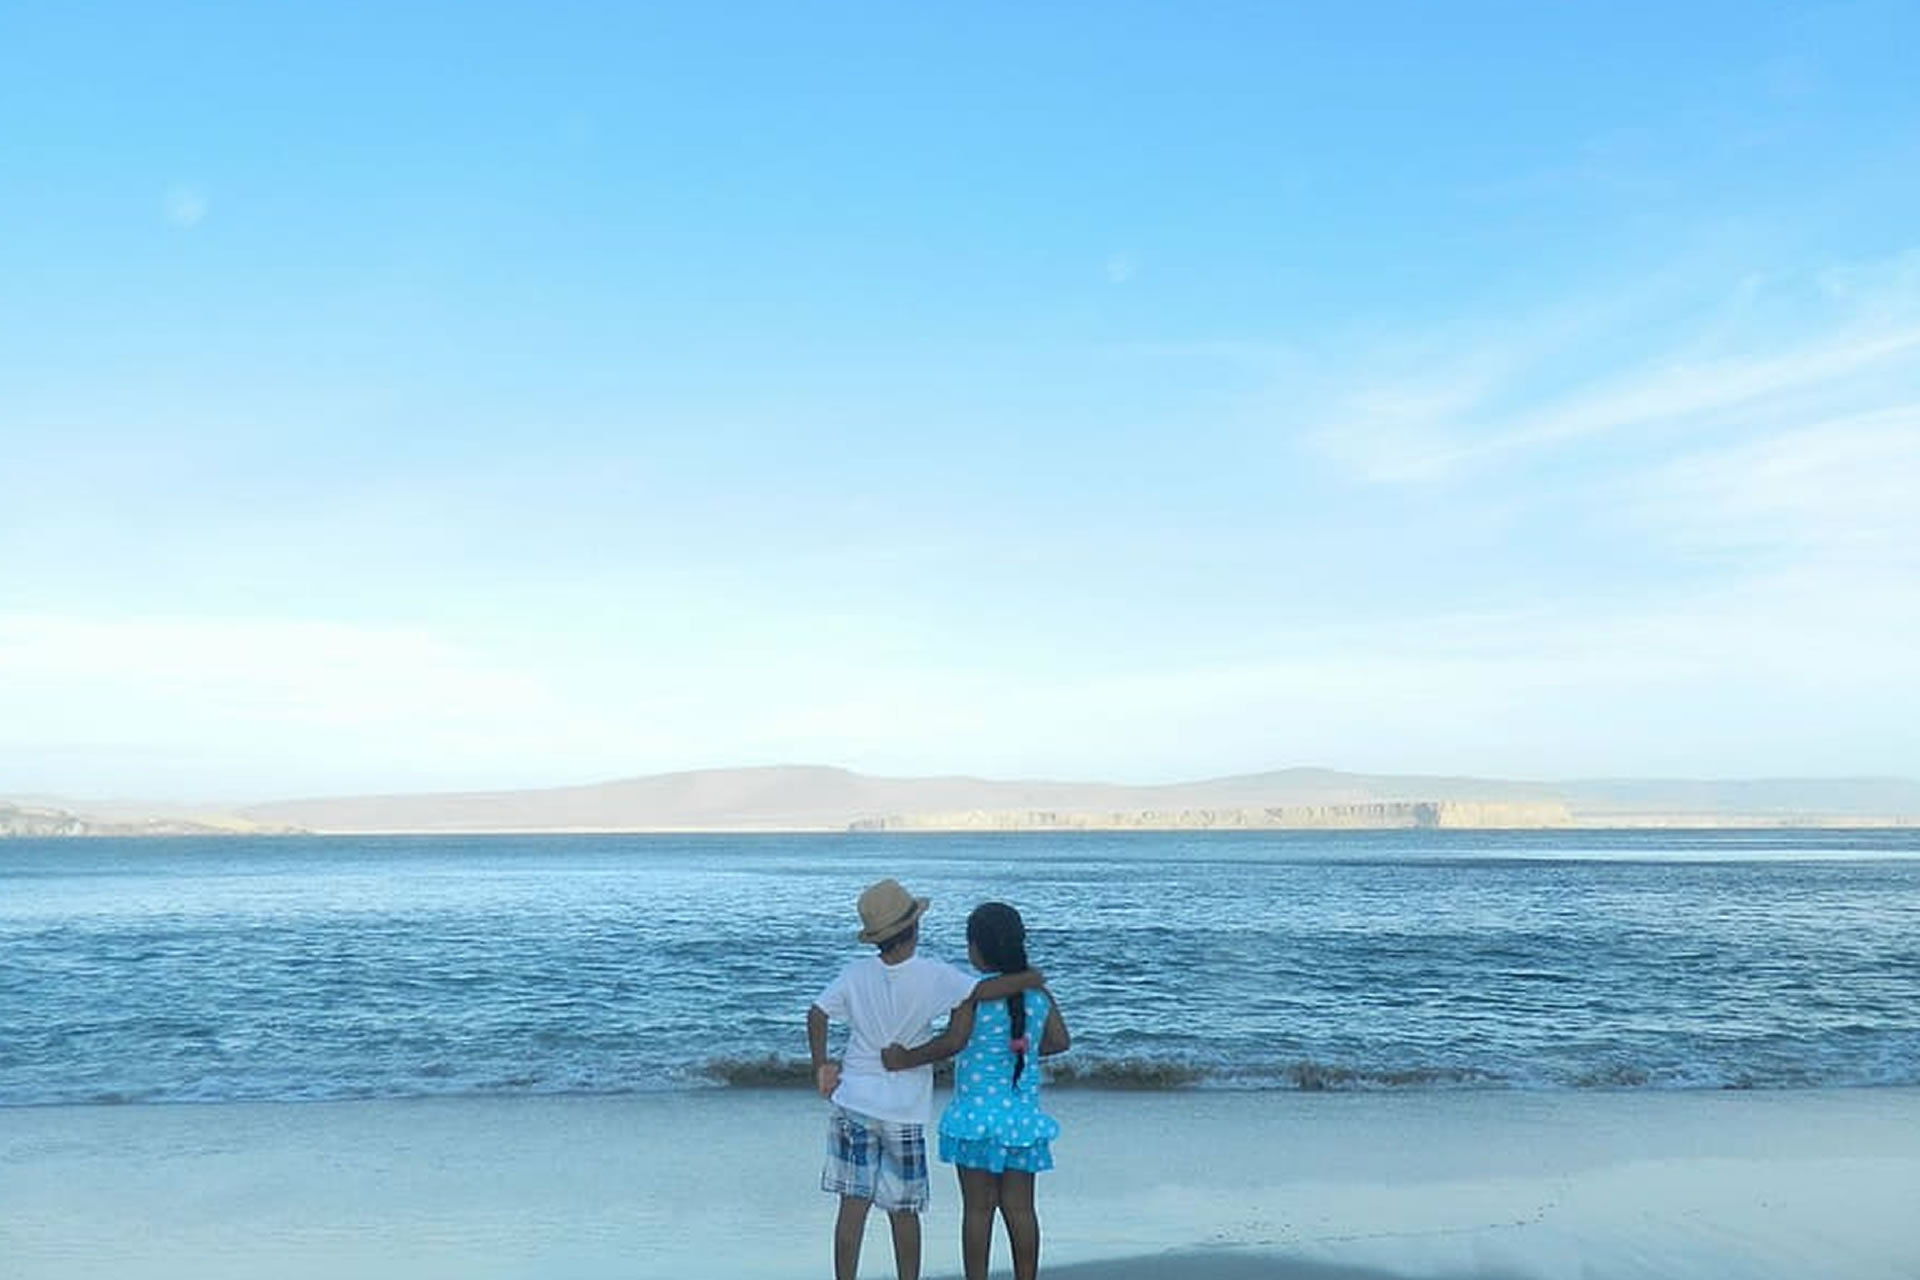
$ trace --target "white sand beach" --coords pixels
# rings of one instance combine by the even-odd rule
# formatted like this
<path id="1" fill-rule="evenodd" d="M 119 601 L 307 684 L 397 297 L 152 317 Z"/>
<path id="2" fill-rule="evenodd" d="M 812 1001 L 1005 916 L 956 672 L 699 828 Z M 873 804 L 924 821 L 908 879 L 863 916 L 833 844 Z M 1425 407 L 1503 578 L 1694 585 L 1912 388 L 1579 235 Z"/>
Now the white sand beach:
<path id="1" fill-rule="evenodd" d="M 1051 1100 L 1067 1129 L 1041 1191 L 1046 1274 L 1076 1280 L 1485 1278 L 1489 1280 L 1607 1280 L 1649 1277 L 1884 1279 L 1920 1278 L 1920 1089 L 1807 1092 L 1380 1093 L 1374 1094 L 1057 1092 Z M 651 1277 L 775 1280 L 828 1275 L 829 1199 L 816 1189 L 822 1113 L 810 1095 L 789 1091 L 715 1090 L 613 1098 L 536 1098 L 0 1110 L 0 1273 L 12 1280 L 340 1280 L 644 1280 Z M 936 1203 L 926 1222 L 928 1276 L 957 1272 L 956 1198 L 948 1169 L 936 1168 Z M 884 1228 L 875 1220 L 862 1275 L 892 1275 Z"/>

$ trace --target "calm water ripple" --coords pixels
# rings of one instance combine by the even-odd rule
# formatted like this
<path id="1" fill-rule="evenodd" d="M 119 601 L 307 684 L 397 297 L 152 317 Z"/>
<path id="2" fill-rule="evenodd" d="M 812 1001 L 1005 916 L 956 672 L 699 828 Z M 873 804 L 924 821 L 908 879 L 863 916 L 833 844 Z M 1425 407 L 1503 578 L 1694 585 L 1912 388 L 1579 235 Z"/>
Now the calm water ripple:
<path id="1" fill-rule="evenodd" d="M 804 1081 L 804 1008 L 854 946 L 852 900 L 869 880 L 893 874 L 935 898 L 927 949 L 959 959 L 966 909 L 991 896 L 1019 906 L 1076 1031 L 1062 1077 L 1126 1087 L 1380 1088 L 1801 1087 L 1920 1083 L 1920 831 L 1789 832 L 1190 834 L 964 836 L 542 837 L 0 842 L 0 1104 L 357 1097 L 447 1093 L 659 1090 Z"/>

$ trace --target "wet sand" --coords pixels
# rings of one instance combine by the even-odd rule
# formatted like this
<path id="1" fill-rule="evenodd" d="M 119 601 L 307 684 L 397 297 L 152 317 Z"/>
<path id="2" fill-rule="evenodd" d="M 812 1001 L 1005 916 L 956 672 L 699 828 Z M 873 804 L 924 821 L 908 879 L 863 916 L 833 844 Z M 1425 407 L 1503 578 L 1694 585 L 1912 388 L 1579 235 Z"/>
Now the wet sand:
<path id="1" fill-rule="evenodd" d="M 1064 1280 L 1440 1280 L 1637 1280 L 1648 1277 L 1911 1279 L 1920 1276 L 1920 1089 L 1772 1093 L 1104 1093 L 1058 1090 L 1051 1101 L 1067 1129 L 1040 1190 L 1046 1275 Z M 716 1090 L 666 1096 L 0 1109 L 0 1272 L 12 1280 L 321 1280 L 648 1280 L 784 1280 L 827 1275 L 831 1199 L 817 1190 L 823 1113 L 810 1095 L 788 1091 Z M 957 1198 L 948 1169 L 935 1167 L 935 1203 L 925 1222 L 927 1276 L 957 1273 Z M 875 1216 L 862 1275 L 893 1275 L 884 1224 Z"/>
<path id="2" fill-rule="evenodd" d="M 1140 1257 L 1044 1268 L 1044 1274 L 1052 1280 L 1223 1280 L 1403 1280 L 1397 1272 L 1300 1260 L 1258 1251 L 1244 1251 L 1224 1248 L 1205 1251 L 1177 1251 Z"/>

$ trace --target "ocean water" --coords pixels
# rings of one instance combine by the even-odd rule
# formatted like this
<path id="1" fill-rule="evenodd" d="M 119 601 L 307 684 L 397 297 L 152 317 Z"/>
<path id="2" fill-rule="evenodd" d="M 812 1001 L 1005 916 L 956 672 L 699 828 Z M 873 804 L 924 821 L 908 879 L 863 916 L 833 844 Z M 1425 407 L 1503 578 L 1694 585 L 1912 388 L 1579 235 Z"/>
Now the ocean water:
<path id="1" fill-rule="evenodd" d="M 1016 904 L 1075 1033 L 1075 1049 L 1054 1068 L 1057 1083 L 1134 1088 L 1400 1089 L 1775 1088 L 1920 1084 L 1920 831 L 1340 833 L 438 837 L 0 841 L 0 1105 L 682 1090 L 804 1083 L 806 1006 L 856 946 L 854 899 L 868 881 L 890 874 L 933 898 L 922 950 L 963 961 L 966 911 L 989 897 Z"/>

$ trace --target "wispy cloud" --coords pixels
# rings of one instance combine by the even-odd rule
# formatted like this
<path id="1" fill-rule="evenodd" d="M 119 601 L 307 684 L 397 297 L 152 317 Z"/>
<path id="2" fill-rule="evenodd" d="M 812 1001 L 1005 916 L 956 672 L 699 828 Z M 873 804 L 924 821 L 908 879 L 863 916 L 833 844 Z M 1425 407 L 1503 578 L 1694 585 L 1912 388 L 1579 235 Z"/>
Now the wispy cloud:
<path id="1" fill-rule="evenodd" d="M 1657 447 L 1668 449 L 1700 428 L 1774 427 L 1883 407 L 1887 398 L 1920 388 L 1920 275 L 1911 254 L 1888 263 L 1831 271 L 1766 291 L 1749 280 L 1736 283 L 1690 332 L 1684 328 L 1638 359 L 1594 362 L 1560 392 L 1543 395 L 1529 390 L 1544 365 L 1582 363 L 1579 350 L 1545 347 L 1520 319 L 1514 332 L 1465 347 L 1436 342 L 1430 368 L 1375 382 L 1361 359 L 1348 388 L 1320 405 L 1302 437 L 1310 449 L 1366 482 L 1405 484 L 1454 480 L 1540 457 L 1565 447 L 1616 435 L 1657 433 Z M 1568 341 L 1606 350 L 1622 346 L 1619 333 L 1568 334 Z M 1797 303 L 1805 315 L 1784 328 L 1773 316 Z M 1729 312 L 1749 321 L 1728 323 Z"/>
<path id="2" fill-rule="evenodd" d="M 1920 354 L 1920 326 L 1782 350 L 1770 354 L 1741 356 L 1638 370 L 1615 384 L 1601 387 L 1537 414 L 1520 419 L 1463 448 L 1450 462 L 1470 463 L 1491 460 L 1501 454 L 1539 448 L 1637 426 L 1683 423 L 1701 416 L 1748 408 L 1761 401 L 1810 389 L 1844 392 L 1846 379 Z"/>
<path id="3" fill-rule="evenodd" d="M 201 188 L 191 184 L 177 184 L 167 190 L 163 198 L 162 207 L 165 218 L 171 225 L 183 230 L 192 230 L 206 220 L 212 209 L 211 197 Z"/>
<path id="4" fill-rule="evenodd" d="M 1523 770 L 1529 754 L 1559 770 L 1743 771 L 1914 768 L 1909 726 L 1920 713 L 1920 591 L 1920 258 L 1908 256 L 1825 271 L 1741 279 L 1683 309 L 1574 303 L 1444 334 L 1383 340 L 1303 377 L 1304 361 L 1289 366 L 1286 395 L 1265 400 L 1266 419 L 1337 481 L 1316 507 L 1330 555 L 1360 543 L 1360 519 L 1395 528 L 1392 537 L 1352 565 L 1403 601 L 1365 625 L 1280 628 L 1248 659 L 1141 671 L 1095 700 L 1164 710 L 1224 743 L 1264 718 L 1278 738 L 1337 744 L 1330 754 L 1387 768 L 1417 763 L 1380 746 L 1383 734 L 1469 768 Z M 1472 609 L 1420 588 L 1422 576 L 1472 588 Z M 1485 551 L 1465 570 L 1443 547 Z M 1482 537 L 1460 534 L 1485 513 L 1498 513 Z"/>
<path id="5" fill-rule="evenodd" d="M 1714 450 L 1691 453 L 1655 469 L 1643 481 L 1636 516 L 1672 542 L 1711 553 L 1764 552 L 1803 560 L 1843 561 L 1852 572 L 1870 568 L 1920 572 L 1920 417 L 1920 401 L 1877 412 L 1825 421 Z"/>

